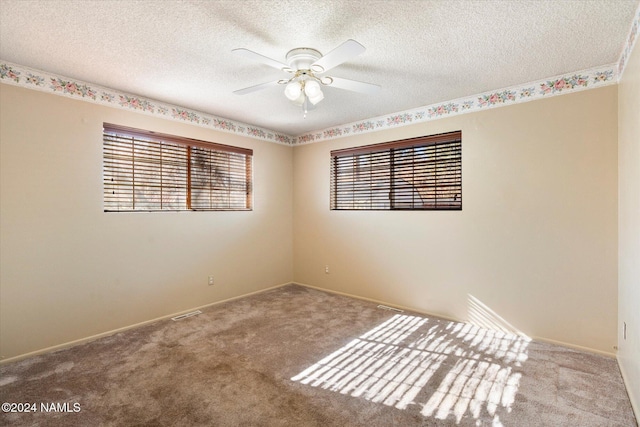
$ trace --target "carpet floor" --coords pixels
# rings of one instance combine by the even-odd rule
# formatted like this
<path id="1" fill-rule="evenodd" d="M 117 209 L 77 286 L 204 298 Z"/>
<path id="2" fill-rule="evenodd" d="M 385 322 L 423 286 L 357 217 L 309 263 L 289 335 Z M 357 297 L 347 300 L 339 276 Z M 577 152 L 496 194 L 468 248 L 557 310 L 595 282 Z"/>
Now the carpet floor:
<path id="1" fill-rule="evenodd" d="M 0 424 L 16 426 L 368 426 L 611 426 L 628 427 L 637 426 L 615 359 L 536 341 L 521 336 L 411 313 L 385 310 L 372 303 L 294 285 L 289 285 L 203 309 L 200 315 L 178 321 L 164 320 L 79 345 L 0 366 L 0 394 L 2 402 L 18 403 L 0 414 Z"/>

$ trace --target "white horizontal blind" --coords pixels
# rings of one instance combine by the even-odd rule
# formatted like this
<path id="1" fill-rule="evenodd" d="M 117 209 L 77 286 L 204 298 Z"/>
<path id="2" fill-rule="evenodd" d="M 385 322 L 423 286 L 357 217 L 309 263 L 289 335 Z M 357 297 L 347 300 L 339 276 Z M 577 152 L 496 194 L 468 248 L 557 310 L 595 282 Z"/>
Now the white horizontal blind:
<path id="1" fill-rule="evenodd" d="M 173 211 L 196 210 L 250 210 L 252 197 L 252 151 L 245 149 L 122 127 L 105 123 L 103 137 L 103 179 L 105 211 Z"/>
<path id="2" fill-rule="evenodd" d="M 462 209 L 461 131 L 451 133 L 341 150 L 331 151 L 331 210 L 458 210 Z"/>

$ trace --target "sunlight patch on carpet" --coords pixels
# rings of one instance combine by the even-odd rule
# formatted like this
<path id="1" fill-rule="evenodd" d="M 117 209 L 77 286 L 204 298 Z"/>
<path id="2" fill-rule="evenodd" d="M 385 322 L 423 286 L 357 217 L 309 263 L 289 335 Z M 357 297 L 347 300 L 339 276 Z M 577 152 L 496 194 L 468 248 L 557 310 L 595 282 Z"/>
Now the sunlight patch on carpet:
<path id="1" fill-rule="evenodd" d="M 316 363 L 290 379 L 302 384 L 325 389 L 401 409 L 417 408 L 423 416 L 444 420 L 453 417 L 458 424 L 465 417 L 472 417 L 477 420 L 482 416 L 491 416 L 495 426 L 500 426 L 500 411 L 510 412 L 518 390 L 521 374 L 517 369 L 527 358 L 528 337 L 501 331 L 484 329 L 475 325 L 441 321 L 415 316 L 397 314 Z"/>

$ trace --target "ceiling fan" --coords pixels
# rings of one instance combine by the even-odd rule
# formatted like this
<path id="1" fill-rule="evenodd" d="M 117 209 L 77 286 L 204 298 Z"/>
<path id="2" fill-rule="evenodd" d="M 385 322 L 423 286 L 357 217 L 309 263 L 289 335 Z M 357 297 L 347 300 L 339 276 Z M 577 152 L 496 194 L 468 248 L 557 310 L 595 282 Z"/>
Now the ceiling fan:
<path id="1" fill-rule="evenodd" d="M 306 118 L 307 110 L 311 108 L 324 98 L 321 86 L 333 87 L 366 94 L 376 94 L 380 89 L 379 85 L 331 76 L 322 75 L 331 69 L 364 52 L 366 48 L 357 41 L 350 39 L 323 56 L 318 50 L 311 48 L 296 48 L 289 51 L 286 55 L 287 64 L 267 57 L 247 49 L 241 48 L 231 50 L 234 54 L 263 63 L 292 75 L 290 78 L 273 81 L 252 86 L 234 91 L 235 94 L 243 95 L 277 85 L 285 85 L 285 96 L 294 103 L 302 107 Z"/>

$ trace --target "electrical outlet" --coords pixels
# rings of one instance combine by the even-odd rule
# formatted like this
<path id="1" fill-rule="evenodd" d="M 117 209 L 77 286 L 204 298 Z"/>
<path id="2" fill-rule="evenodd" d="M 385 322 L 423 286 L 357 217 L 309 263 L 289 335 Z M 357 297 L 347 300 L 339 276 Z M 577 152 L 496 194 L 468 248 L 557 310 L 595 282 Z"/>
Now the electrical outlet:
<path id="1" fill-rule="evenodd" d="M 209 277 L 208 275 L 208 285 L 210 286 L 214 285 L 214 277 L 210 275 Z"/>
<path id="2" fill-rule="evenodd" d="M 327 265 L 325 265 L 325 274 L 329 274 L 330 273 L 329 268 L 329 266 Z"/>

